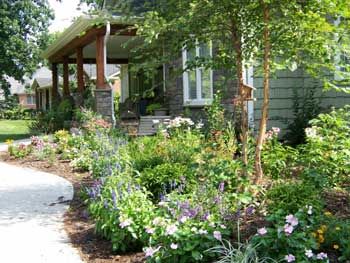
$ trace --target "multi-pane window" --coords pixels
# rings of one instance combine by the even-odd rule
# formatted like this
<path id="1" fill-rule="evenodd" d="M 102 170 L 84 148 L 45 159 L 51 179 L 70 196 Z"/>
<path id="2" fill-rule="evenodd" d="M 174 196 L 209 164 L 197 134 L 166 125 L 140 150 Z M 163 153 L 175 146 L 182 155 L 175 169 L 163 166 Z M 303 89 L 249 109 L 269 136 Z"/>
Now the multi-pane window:
<path id="1" fill-rule="evenodd" d="M 192 70 L 186 70 L 183 75 L 184 91 L 184 104 L 187 105 L 198 105 L 198 106 L 210 104 L 212 100 L 213 94 L 213 70 L 203 67 L 198 67 Z M 198 44 L 196 47 L 188 50 L 186 49 L 183 50 L 183 66 L 185 70 L 187 66 L 187 62 L 194 61 L 196 57 L 203 58 L 207 58 L 212 56 L 212 49 L 210 44 Z"/>
<path id="2" fill-rule="evenodd" d="M 28 105 L 32 105 L 35 104 L 35 99 L 34 95 L 27 95 L 26 98 L 26 102 Z"/>

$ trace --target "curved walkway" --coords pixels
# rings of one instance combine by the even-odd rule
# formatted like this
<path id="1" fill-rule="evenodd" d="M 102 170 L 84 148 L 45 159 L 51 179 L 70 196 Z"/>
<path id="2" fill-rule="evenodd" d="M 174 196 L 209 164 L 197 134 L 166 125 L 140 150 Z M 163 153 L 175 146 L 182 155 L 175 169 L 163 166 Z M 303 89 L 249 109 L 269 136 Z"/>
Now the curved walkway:
<path id="1" fill-rule="evenodd" d="M 70 244 L 69 239 L 63 229 L 63 214 L 69 207 L 66 201 L 72 199 L 73 193 L 73 187 L 69 182 L 58 176 L 25 168 L 17 167 L 0 162 L 0 262 L 17 263 L 27 262 L 34 263 L 82 263 L 77 251 Z"/>

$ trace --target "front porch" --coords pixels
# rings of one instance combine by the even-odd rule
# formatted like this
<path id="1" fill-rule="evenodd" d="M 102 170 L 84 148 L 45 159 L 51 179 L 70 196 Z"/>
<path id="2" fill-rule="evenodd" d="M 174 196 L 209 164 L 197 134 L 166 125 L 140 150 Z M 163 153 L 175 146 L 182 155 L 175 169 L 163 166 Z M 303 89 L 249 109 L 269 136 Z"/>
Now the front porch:
<path id="1" fill-rule="evenodd" d="M 86 83 L 84 83 L 84 64 L 96 64 L 96 87 L 94 90 L 96 112 L 103 116 L 114 125 L 116 122 L 114 104 L 114 97 L 113 90 L 107 78 L 106 71 L 107 64 L 119 64 L 121 69 L 120 75 L 121 83 L 119 105 L 119 120 L 127 122 L 139 123 L 140 116 L 144 116 L 154 112 L 155 104 L 160 102 L 164 103 L 163 68 L 160 68 L 159 71 L 151 82 L 145 80 L 142 73 L 133 73 L 129 71 L 129 63 L 132 57 L 131 50 L 134 47 L 142 40 L 136 36 L 136 32 L 131 23 L 127 23 L 117 16 L 108 22 L 101 22 L 97 17 L 87 16 L 83 16 L 78 19 L 44 52 L 43 57 L 50 61 L 52 69 L 52 80 L 51 97 L 52 105 L 56 105 L 59 103 L 58 82 L 58 65 L 63 64 L 63 90 L 62 95 L 63 99 L 68 98 L 72 98 L 72 92 L 70 91 L 69 64 L 75 64 L 77 69 L 77 93 L 74 100 L 77 107 L 83 105 L 83 94 L 86 87 Z M 151 111 L 146 107 L 153 104 L 153 110 Z M 146 95 L 150 90 L 154 96 Z"/>

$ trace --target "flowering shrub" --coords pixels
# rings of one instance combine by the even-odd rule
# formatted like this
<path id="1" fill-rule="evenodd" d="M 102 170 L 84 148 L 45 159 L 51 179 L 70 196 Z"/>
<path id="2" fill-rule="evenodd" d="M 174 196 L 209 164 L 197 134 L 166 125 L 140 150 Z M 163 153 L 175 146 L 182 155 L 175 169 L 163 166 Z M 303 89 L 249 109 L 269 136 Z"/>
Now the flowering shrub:
<path id="1" fill-rule="evenodd" d="M 19 145 L 15 145 L 14 146 L 13 141 L 7 141 L 9 155 L 14 157 L 17 158 L 23 158 L 27 156 L 32 152 L 32 148 L 31 145 L 28 145 L 21 143 Z"/>
<path id="2" fill-rule="evenodd" d="M 313 230 L 318 223 L 317 216 L 315 216 L 312 206 L 307 206 L 293 214 L 286 215 L 282 210 L 270 215 L 267 219 L 271 226 L 258 229 L 256 234 L 253 238 L 253 243 L 259 244 L 258 249 L 261 254 L 279 260 L 286 262 L 328 262 L 328 257 L 326 253 L 319 250 L 319 246 L 315 236 L 313 234 Z"/>
<path id="3" fill-rule="evenodd" d="M 341 184 L 350 184 L 350 179 L 349 175 L 350 173 L 350 135 L 350 107 L 348 106 L 342 109 L 334 110 L 327 114 L 320 114 L 317 119 L 312 120 L 311 123 L 312 127 L 306 129 L 307 142 L 301 149 L 301 158 L 302 163 L 305 168 L 304 179 L 309 180 L 321 187 L 328 186 L 333 186 Z"/>

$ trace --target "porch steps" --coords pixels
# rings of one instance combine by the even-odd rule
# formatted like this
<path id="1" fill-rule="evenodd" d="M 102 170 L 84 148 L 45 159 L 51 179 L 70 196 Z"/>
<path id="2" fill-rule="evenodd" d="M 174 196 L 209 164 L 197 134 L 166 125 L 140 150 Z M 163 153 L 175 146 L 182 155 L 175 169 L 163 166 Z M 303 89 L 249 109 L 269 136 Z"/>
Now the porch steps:
<path id="1" fill-rule="evenodd" d="M 156 134 L 158 130 L 159 125 L 161 124 L 165 124 L 165 125 L 170 121 L 171 117 L 172 116 L 141 116 L 140 119 L 138 130 L 138 135 L 141 136 L 148 136 Z"/>

